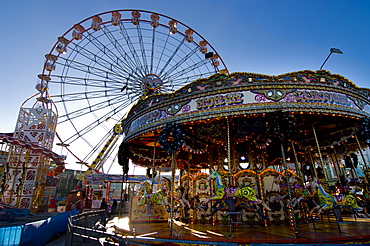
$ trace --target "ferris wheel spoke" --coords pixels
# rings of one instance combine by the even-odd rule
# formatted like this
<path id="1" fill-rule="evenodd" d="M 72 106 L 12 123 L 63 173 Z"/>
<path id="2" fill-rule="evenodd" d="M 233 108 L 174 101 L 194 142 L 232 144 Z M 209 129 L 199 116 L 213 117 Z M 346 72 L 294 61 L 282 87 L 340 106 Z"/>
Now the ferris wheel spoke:
<path id="1" fill-rule="evenodd" d="M 160 58 L 159 56 L 158 62 L 157 64 L 155 73 L 158 74 L 158 69 L 160 68 L 160 64 L 162 60 L 165 53 L 166 48 L 167 50 L 167 44 L 168 46 L 170 36 L 168 34 L 166 37 L 166 40 L 164 40 L 164 44 L 160 53 Z"/>
<path id="2" fill-rule="evenodd" d="M 120 43 L 115 37 L 109 29 L 109 28 L 104 25 L 102 29 L 105 34 L 120 55 L 123 59 L 123 61 L 127 61 L 128 62 L 123 62 L 129 69 L 130 67 L 130 71 L 127 71 L 127 69 L 122 68 L 122 70 L 129 74 L 130 73 L 136 73 L 136 74 L 139 78 L 141 75 L 136 72 L 135 69 L 137 66 L 133 60 L 131 59 L 131 55 L 126 52 L 125 49 L 123 49 Z"/>
<path id="3" fill-rule="evenodd" d="M 138 68 L 142 68 L 143 66 L 143 65 L 138 57 L 136 50 L 126 28 L 123 23 L 122 21 L 119 26 L 120 28 L 121 33 L 128 47 L 131 52 L 136 63 L 136 67 Z M 146 76 L 144 75 L 146 74 L 141 74 L 142 77 Z"/>
<path id="4" fill-rule="evenodd" d="M 167 71 L 160 77 L 164 79 L 164 80 L 168 77 L 170 77 L 170 74 L 174 72 L 174 70 L 176 74 L 177 72 L 177 68 L 178 68 L 189 59 L 198 51 L 198 47 L 197 47 L 192 50 L 179 61 L 175 64 Z"/>
<path id="5" fill-rule="evenodd" d="M 173 52 L 172 54 L 165 64 L 161 70 L 158 75 L 161 76 L 162 76 L 162 74 L 167 67 L 169 65 L 173 58 L 179 50 L 182 45 L 183 45 L 185 41 L 185 37 L 184 37 L 181 42 L 180 42 L 176 48 Z"/>
<path id="6" fill-rule="evenodd" d="M 123 109 L 130 105 L 132 103 L 128 100 L 124 99 L 120 96 L 116 96 L 116 97 L 99 102 L 79 109 L 71 112 L 66 112 L 66 114 L 60 116 L 61 122 L 59 123 L 62 123 L 68 120 L 72 120 L 90 113 L 98 111 L 107 107 L 110 107 L 114 109 L 114 110 Z M 139 96 L 133 96 L 134 98 Z M 62 102 L 64 102 L 63 99 Z"/>
<path id="7" fill-rule="evenodd" d="M 143 67 L 145 74 L 147 74 L 149 73 L 148 68 L 147 59 L 145 53 L 145 48 L 143 40 L 143 38 L 140 26 L 138 24 L 137 27 L 137 31 L 140 47 L 142 59 L 144 67 Z"/>
<path id="8" fill-rule="evenodd" d="M 66 62 L 64 63 L 60 63 L 62 62 L 56 61 L 57 66 L 58 65 L 62 65 L 66 67 L 85 74 L 93 75 L 99 78 L 112 79 L 110 80 L 122 81 L 122 79 L 125 79 L 129 77 L 123 77 L 123 75 L 115 73 L 115 71 L 109 70 L 105 70 L 89 65 L 79 62 L 72 60 L 70 60 L 65 58 L 61 58 Z"/>
<path id="9" fill-rule="evenodd" d="M 86 98 L 93 99 L 98 99 L 107 96 L 108 93 L 111 96 L 115 96 L 115 94 L 120 94 L 116 96 L 120 96 L 121 94 L 122 93 L 116 90 L 118 89 L 111 89 L 111 90 L 91 91 L 86 92 L 82 93 L 81 92 L 75 93 L 69 93 L 57 95 L 53 95 L 53 98 L 61 98 L 61 100 L 53 100 L 55 104 L 56 103 L 62 102 L 77 101 L 86 100 Z"/>
<path id="10" fill-rule="evenodd" d="M 154 58 L 155 44 L 154 46 L 155 42 L 155 37 L 156 31 L 155 33 L 156 28 L 153 28 L 152 34 L 151 47 L 152 47 L 151 50 L 151 55 L 150 60 L 151 58 L 150 67 L 150 73 L 153 73 L 153 68 Z"/>
<path id="11" fill-rule="evenodd" d="M 126 62 L 117 56 L 114 58 L 115 60 L 111 62 L 107 60 L 93 52 L 90 51 L 85 48 L 78 45 L 79 44 L 74 44 L 75 47 L 71 51 L 77 52 L 84 57 L 104 68 L 113 72 L 116 73 L 118 72 L 120 74 L 123 72 L 127 74 L 131 74 L 133 70 L 131 66 Z M 125 67 L 131 67 L 130 71 Z M 66 60 L 66 58 L 61 57 L 61 58 Z M 110 56 L 109 59 L 111 60 Z"/>
<path id="12" fill-rule="evenodd" d="M 101 123 L 105 121 L 105 120 L 101 119 L 101 118 L 94 121 L 90 124 L 86 126 L 85 126 L 80 130 L 72 123 L 75 130 L 75 133 L 70 136 L 67 137 L 65 141 L 66 142 L 70 144 L 79 139 L 80 138 L 81 138 L 89 132 L 93 130 L 97 127 L 100 126 Z M 107 116 L 109 115 L 104 115 Z M 85 141 L 87 141 L 86 139 Z"/>
<path id="13" fill-rule="evenodd" d="M 73 126 L 76 132 L 66 138 L 65 142 L 72 143 L 81 137 L 82 137 L 88 133 L 89 132 L 93 130 L 97 127 L 101 125 L 101 123 L 106 121 L 109 118 L 118 114 L 118 110 L 117 112 L 113 112 L 113 115 L 111 112 L 106 114 L 87 125 L 85 125 L 80 131 L 75 125 L 72 121 L 70 121 Z M 124 116 L 123 116 L 119 118 L 122 120 Z M 110 129 L 106 130 L 108 131 L 112 130 Z"/>
<path id="14" fill-rule="evenodd" d="M 192 65 L 187 67 L 182 70 L 178 71 L 170 77 L 166 78 L 168 80 L 172 80 L 172 81 L 176 80 L 180 78 L 180 80 L 182 76 L 187 74 L 193 72 L 204 65 L 209 62 L 208 60 L 204 59 Z M 205 74 L 213 74 L 214 72 L 209 71 L 207 72 L 202 72 L 198 75 L 199 74 L 194 74 L 192 77 L 196 78 Z"/>
<path id="15" fill-rule="evenodd" d="M 51 75 L 50 78 L 53 79 L 48 82 L 50 84 L 62 84 L 66 86 L 76 87 L 80 86 L 84 86 L 89 89 L 87 90 L 101 88 L 105 89 L 109 88 L 110 89 L 115 89 L 122 92 L 124 88 L 122 86 L 124 83 L 124 87 L 131 86 L 137 86 L 138 83 L 136 79 L 126 78 L 120 80 L 116 80 L 108 78 L 108 76 L 104 77 L 104 79 L 92 78 L 87 78 L 75 77 L 55 75 Z"/>
<path id="16" fill-rule="evenodd" d="M 90 43 L 94 45 L 97 49 L 108 57 L 109 57 L 112 62 L 115 62 L 117 59 L 118 58 L 114 52 L 109 48 L 97 39 L 98 38 L 92 35 L 87 35 L 86 38 L 87 39 L 91 42 Z M 136 69 L 132 70 L 135 71 L 135 70 Z"/>

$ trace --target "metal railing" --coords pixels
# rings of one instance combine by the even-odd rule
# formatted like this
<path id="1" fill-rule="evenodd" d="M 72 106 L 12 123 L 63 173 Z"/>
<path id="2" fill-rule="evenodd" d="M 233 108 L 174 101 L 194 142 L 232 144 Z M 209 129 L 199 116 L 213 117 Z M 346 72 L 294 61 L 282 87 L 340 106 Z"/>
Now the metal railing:
<path id="1" fill-rule="evenodd" d="M 90 246 L 99 245 L 97 246 L 106 245 L 116 245 L 114 246 L 128 245 L 127 241 L 121 237 L 105 231 L 106 214 L 105 210 L 98 210 L 86 212 L 70 217 L 68 223 L 68 229 L 66 235 L 66 246 L 85 245 L 92 245 Z"/>

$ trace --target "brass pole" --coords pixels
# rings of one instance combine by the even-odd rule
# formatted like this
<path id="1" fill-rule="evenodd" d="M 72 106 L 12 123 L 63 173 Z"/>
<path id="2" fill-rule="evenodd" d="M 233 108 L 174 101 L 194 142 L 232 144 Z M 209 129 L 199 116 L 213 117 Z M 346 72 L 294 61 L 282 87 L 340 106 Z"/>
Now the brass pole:
<path id="1" fill-rule="evenodd" d="M 318 152 L 321 166 L 322 166 L 324 173 L 325 180 L 327 181 L 328 179 L 325 169 L 327 168 L 324 165 L 323 158 L 322 160 L 322 155 L 320 149 L 320 147 L 318 141 L 317 135 L 315 129 L 315 128 L 316 127 L 312 126 L 315 139 L 315 140 L 317 147 Z"/>
<path id="2" fill-rule="evenodd" d="M 318 178 L 317 171 L 314 165 L 315 164 L 313 160 L 311 151 L 309 149 L 309 154 L 311 166 L 312 170 L 313 169 L 315 177 Z"/>
<path id="3" fill-rule="evenodd" d="M 227 118 L 227 146 L 228 150 L 227 148 L 228 162 L 228 177 L 229 185 L 232 185 L 231 180 L 231 149 L 230 132 L 230 126 L 229 119 L 227 116 L 226 120 Z"/>
<path id="4" fill-rule="evenodd" d="M 171 190 L 170 207 L 170 234 L 172 235 L 173 224 L 173 220 L 174 202 L 174 196 L 175 178 L 175 165 L 174 161 L 175 157 L 175 151 L 172 152 L 171 161 L 172 177 Z"/>
<path id="5" fill-rule="evenodd" d="M 335 162 L 337 162 L 336 158 L 332 156 L 331 157 L 333 165 L 333 168 L 335 173 L 338 178 L 338 180 L 341 186 L 342 186 L 342 184 L 340 178 L 340 170 L 337 170 L 336 166 L 339 167 L 337 166 L 339 165 Z M 337 165 L 334 165 L 336 164 L 337 164 Z"/>
<path id="6" fill-rule="evenodd" d="M 290 173 L 289 173 L 287 164 L 285 159 L 285 155 L 283 143 L 281 143 L 281 151 L 283 164 L 285 171 L 285 175 L 288 191 L 288 193 L 290 204 L 288 208 L 291 221 L 293 224 L 293 226 L 294 232 L 296 236 L 298 235 L 298 231 L 295 217 L 294 210 L 291 203 L 292 201 L 292 190 L 291 185 L 289 181 L 290 177 Z"/>
<path id="7" fill-rule="evenodd" d="M 157 141 L 156 137 L 156 133 L 154 131 L 154 140 L 155 138 L 154 143 L 153 156 L 152 169 L 151 167 L 152 171 L 152 181 L 151 188 L 152 192 L 154 192 L 153 188 L 154 184 L 154 179 L 155 179 L 154 175 L 155 169 L 156 151 L 156 145 Z"/>
<path id="8" fill-rule="evenodd" d="M 341 176 L 346 174 L 345 173 L 340 166 L 340 164 L 338 160 L 337 153 L 335 149 L 335 146 L 333 146 L 334 155 L 337 165 L 339 171 L 339 175 Z"/>
<path id="9" fill-rule="evenodd" d="M 366 170 L 368 170 L 368 168 L 367 163 L 362 150 L 360 143 L 358 139 L 357 135 L 354 135 L 359 149 L 364 165 Z M 369 181 L 366 175 L 366 172 L 364 172 L 364 176 L 367 183 L 369 184 Z"/>
<path id="10" fill-rule="evenodd" d="M 352 160 L 351 158 L 352 170 L 353 171 L 355 178 L 354 182 L 355 184 L 356 189 L 355 191 L 355 195 L 358 187 L 358 185 L 356 179 L 359 180 L 359 177 L 357 173 L 356 168 L 353 161 Z"/>
<path id="11" fill-rule="evenodd" d="M 365 168 L 368 169 L 369 167 L 368 168 L 367 163 L 366 161 L 363 153 L 362 150 L 360 143 L 356 134 L 355 136 L 354 134 L 358 147 L 361 154 L 361 156 L 363 160 Z"/>
<path id="12" fill-rule="evenodd" d="M 296 171 L 298 175 L 298 176 L 303 177 L 303 175 L 301 171 L 301 166 L 298 160 L 297 154 L 295 148 L 293 141 L 290 141 L 292 146 L 293 154 L 294 152 L 295 162 Z"/>

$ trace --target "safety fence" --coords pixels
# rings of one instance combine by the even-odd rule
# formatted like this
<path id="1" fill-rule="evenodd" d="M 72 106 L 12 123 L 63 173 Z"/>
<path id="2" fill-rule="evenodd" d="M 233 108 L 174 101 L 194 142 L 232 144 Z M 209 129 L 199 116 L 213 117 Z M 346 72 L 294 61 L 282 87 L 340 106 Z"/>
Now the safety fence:
<path id="1" fill-rule="evenodd" d="M 101 222 L 106 220 L 106 215 L 104 210 L 95 210 L 78 214 L 69 218 L 68 229 L 66 235 L 66 246 L 81 245 L 92 245 L 90 246 L 99 245 L 126 245 L 123 243 L 119 243 L 124 240 L 110 233 L 105 232 L 105 224 Z"/>

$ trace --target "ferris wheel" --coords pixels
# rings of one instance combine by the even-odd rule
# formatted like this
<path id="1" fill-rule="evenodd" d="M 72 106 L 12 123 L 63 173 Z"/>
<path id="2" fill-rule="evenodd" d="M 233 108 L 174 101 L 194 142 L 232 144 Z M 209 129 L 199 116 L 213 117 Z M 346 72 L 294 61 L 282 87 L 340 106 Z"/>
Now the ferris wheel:
<path id="1" fill-rule="evenodd" d="M 148 11 L 131 9 L 105 12 L 88 18 L 76 24 L 60 37 L 53 47 L 49 54 L 45 55 L 46 59 L 37 89 L 51 99 L 58 109 L 58 126 L 57 130 L 64 144 L 68 144 L 72 150 L 76 145 L 80 148 L 92 149 L 96 152 L 110 135 L 115 124 L 123 119 L 130 106 L 141 98 L 154 94 L 170 93 L 195 80 L 209 76 L 220 71 L 227 72 L 225 64 L 212 45 L 193 29 L 179 21 L 164 15 Z"/>

